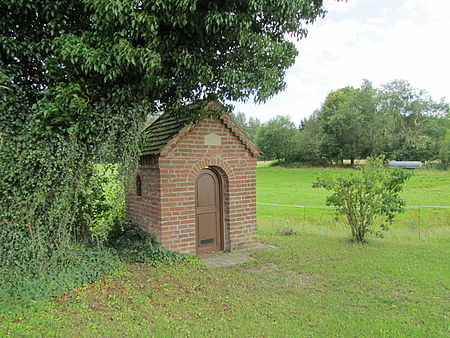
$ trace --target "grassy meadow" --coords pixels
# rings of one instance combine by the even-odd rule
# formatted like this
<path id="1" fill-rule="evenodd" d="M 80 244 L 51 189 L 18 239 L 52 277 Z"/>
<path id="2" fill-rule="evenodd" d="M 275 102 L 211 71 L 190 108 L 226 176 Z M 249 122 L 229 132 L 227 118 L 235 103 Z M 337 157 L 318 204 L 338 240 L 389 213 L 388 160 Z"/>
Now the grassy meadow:
<path id="1" fill-rule="evenodd" d="M 360 336 L 364 337 L 385 336 L 440 337 L 448 335 L 450 326 L 449 249 L 449 215 L 446 209 L 420 209 L 420 237 L 417 232 L 417 215 L 409 209 L 390 230 L 394 234 L 382 239 L 371 238 L 367 245 L 351 244 L 342 221 L 335 221 L 328 210 L 264 206 L 258 207 L 258 234 L 260 241 L 273 246 L 253 253 L 254 260 L 243 265 L 220 269 L 208 269 L 196 261 L 174 266 L 143 264 L 131 264 L 125 269 L 94 283 L 80 287 L 61 297 L 10 313 L 0 312 L 0 336 L 193 336 L 197 337 L 274 336 L 286 337 L 305 336 Z M 258 202 L 315 206 L 323 206 L 327 192 L 312 188 L 311 184 L 319 174 L 339 175 L 343 170 L 327 169 L 288 169 L 259 166 L 257 174 Z M 404 194 L 407 204 L 449 205 L 450 172 L 416 171 L 406 186 Z M 285 229 L 293 229 L 297 234 L 286 237 L 280 233 Z"/>
<path id="2" fill-rule="evenodd" d="M 271 167 L 266 163 L 258 165 L 257 176 L 257 202 L 290 205 L 308 206 L 305 208 L 298 208 L 262 205 L 258 205 L 258 218 L 259 226 L 266 228 L 274 227 L 274 230 L 278 230 L 282 227 L 301 227 L 303 231 L 320 234 L 331 233 L 346 233 L 345 219 L 341 218 L 336 222 L 333 210 L 324 208 L 326 198 L 329 193 L 323 189 L 312 188 L 312 183 L 320 176 L 337 176 L 346 174 L 355 169 L 312 168 L 298 169 Z M 412 176 L 406 183 L 402 195 L 406 204 L 405 213 L 398 215 L 390 231 L 386 233 L 386 237 L 407 239 L 415 238 L 424 239 L 432 237 L 438 239 L 450 236 L 450 209 L 422 207 L 417 206 L 450 206 L 450 175 L 447 171 L 414 170 Z"/>

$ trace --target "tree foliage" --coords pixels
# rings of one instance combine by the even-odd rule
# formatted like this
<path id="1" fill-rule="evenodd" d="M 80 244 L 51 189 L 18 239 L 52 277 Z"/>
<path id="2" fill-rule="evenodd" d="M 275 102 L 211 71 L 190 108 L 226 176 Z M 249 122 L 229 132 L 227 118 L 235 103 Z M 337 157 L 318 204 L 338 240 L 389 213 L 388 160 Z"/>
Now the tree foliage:
<path id="1" fill-rule="evenodd" d="M 302 120 L 299 127 L 299 131 L 296 142 L 295 148 L 290 158 L 293 162 L 306 163 L 318 166 L 325 165 L 328 163 L 323 158 L 321 152 L 319 139 L 320 127 L 317 118 L 317 112 L 314 112 L 311 116 Z"/>
<path id="2" fill-rule="evenodd" d="M 261 123 L 259 119 L 255 117 L 251 117 L 247 120 L 245 114 L 241 112 L 236 112 L 238 113 L 233 113 L 233 116 L 235 121 L 241 129 L 241 130 L 245 132 L 246 135 L 250 137 L 250 139 L 254 142 L 256 142 L 256 135 L 257 131 L 261 125 Z"/>
<path id="3" fill-rule="evenodd" d="M 375 156 L 383 154 L 390 158 L 398 160 L 411 160 L 428 161 L 437 159 L 443 151 L 448 124 L 449 105 L 443 100 L 437 102 L 424 91 L 413 88 L 409 83 L 403 80 L 396 80 L 375 89 L 369 81 L 365 80 L 359 88 L 347 87 L 339 89 L 328 94 L 321 108 L 301 125 L 301 134 L 309 137 L 300 137 L 300 141 L 294 156 L 308 162 L 317 162 L 316 153 L 310 151 L 310 159 L 304 157 L 304 149 L 318 149 L 319 158 L 329 163 L 336 163 L 341 164 L 343 159 L 363 159 L 369 156 Z"/>
<path id="4" fill-rule="evenodd" d="M 257 129 L 256 140 L 257 144 L 264 153 L 266 158 L 271 159 L 277 159 L 278 161 L 282 159 L 288 159 L 292 154 L 294 150 L 298 131 L 295 125 L 288 116 L 284 116 L 278 115 Z"/>
<path id="5" fill-rule="evenodd" d="M 379 225 L 381 231 L 386 231 L 393 220 L 396 214 L 403 211 L 404 202 L 399 195 L 405 182 L 410 177 L 410 172 L 398 168 L 392 169 L 387 168 L 383 163 L 384 157 L 369 158 L 364 166 L 357 173 L 352 173 L 346 177 L 331 178 L 320 178 L 312 185 L 317 188 L 322 188 L 334 192 L 326 199 L 326 204 L 334 206 L 338 215 L 345 215 L 351 231 L 352 240 L 360 243 L 365 242 L 365 235 L 370 232 L 382 237 L 382 232 L 375 229 L 375 222 L 378 218 L 382 218 L 383 222 Z"/>
<path id="6" fill-rule="evenodd" d="M 332 159 L 340 163 L 345 159 L 349 159 L 353 162 L 355 158 L 364 158 L 369 155 L 371 147 L 370 125 L 373 124 L 375 107 L 367 96 L 371 94 L 369 83 L 365 83 L 365 90 L 356 89 L 352 87 L 347 87 L 334 91 L 328 95 L 321 109 L 317 115 L 321 133 L 320 140 L 320 147 L 322 155 L 328 159 Z"/>
<path id="7" fill-rule="evenodd" d="M 37 272 L 69 258 L 71 240 L 94 237 L 90 213 L 99 209 L 89 187 L 96 186 L 97 163 L 119 163 L 118 177 L 127 177 L 125 170 L 137 159 L 140 147 L 139 131 L 147 116 L 170 107 L 181 115 L 187 110 L 178 109 L 182 104 L 210 98 L 213 93 L 219 99 L 244 100 L 253 95 L 256 101 L 263 101 L 284 88 L 284 72 L 294 61 L 297 51 L 290 37 L 303 38 L 306 34 L 306 24 L 311 23 L 324 14 L 321 0 L 240 1 L 196 0 L 118 1 L 100 0 L 28 1 L 6 0 L 0 3 L 0 124 L 0 258 L 2 265 Z"/>
<path id="8" fill-rule="evenodd" d="M 379 102 L 378 113 L 381 123 L 379 124 L 380 132 L 384 139 L 382 141 L 378 140 L 377 143 L 382 143 L 385 145 L 380 147 L 385 153 L 392 154 L 392 158 L 399 160 L 419 160 L 423 161 L 436 159 L 439 151 L 439 147 L 446 133 L 446 129 L 443 122 L 447 117 L 449 106 L 444 101 L 438 102 L 432 99 L 426 91 L 415 89 L 406 81 L 397 80 L 383 86 L 379 92 Z"/>

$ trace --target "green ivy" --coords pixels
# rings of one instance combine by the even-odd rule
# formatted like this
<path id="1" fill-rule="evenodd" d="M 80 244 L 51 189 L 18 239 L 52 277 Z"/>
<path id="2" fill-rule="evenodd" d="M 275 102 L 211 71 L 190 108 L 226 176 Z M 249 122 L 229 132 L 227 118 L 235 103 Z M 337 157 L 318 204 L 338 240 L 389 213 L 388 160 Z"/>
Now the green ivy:
<path id="1" fill-rule="evenodd" d="M 94 240 L 75 243 L 71 242 L 66 248 L 66 256 L 56 264 L 49 265 L 43 273 L 35 274 L 31 271 L 25 271 L 20 268 L 4 266 L 0 267 L 0 315 L 17 315 L 25 311 L 32 311 L 53 297 L 59 296 L 77 286 L 94 281 L 106 275 L 124 268 L 126 263 L 141 263 L 150 262 L 155 265 L 166 264 L 177 264 L 185 262 L 198 262 L 196 256 L 177 253 L 165 249 L 156 243 L 152 235 L 143 231 L 133 223 L 128 221 L 116 222 L 104 244 Z"/>
<path id="2" fill-rule="evenodd" d="M 152 261 L 155 263 L 162 263 L 171 264 L 180 263 L 189 260 L 195 259 L 194 256 L 190 255 L 176 253 L 165 249 L 156 243 L 154 237 L 149 233 L 145 232 L 132 222 L 128 221 L 124 221 L 117 226 L 110 234 L 110 238 L 108 242 L 108 246 L 113 247 L 126 262 L 145 262 Z"/>

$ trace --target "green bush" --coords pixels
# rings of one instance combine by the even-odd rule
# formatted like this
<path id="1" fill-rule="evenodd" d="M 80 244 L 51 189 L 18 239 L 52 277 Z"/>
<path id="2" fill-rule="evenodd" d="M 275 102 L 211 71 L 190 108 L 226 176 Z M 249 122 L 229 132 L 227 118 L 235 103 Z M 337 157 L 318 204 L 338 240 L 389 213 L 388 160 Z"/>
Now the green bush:
<path id="1" fill-rule="evenodd" d="M 50 264 L 48 268 L 37 275 L 32 271 L 24 271 L 18 267 L 1 266 L 0 271 L 0 314 L 15 313 L 26 311 L 51 298 L 59 296 L 77 286 L 94 281 L 106 275 L 123 268 L 126 263 L 141 262 L 151 262 L 155 264 L 174 264 L 197 259 L 192 255 L 182 254 L 169 251 L 156 243 L 152 235 L 143 231 L 131 221 L 124 221 L 115 224 L 105 245 L 98 241 L 85 241 L 81 243 L 72 243 L 68 250 L 70 254 Z"/>
<path id="2" fill-rule="evenodd" d="M 321 167 L 325 167 L 325 165 L 322 165 L 317 163 L 305 161 L 306 162 L 298 161 L 291 161 L 293 162 L 287 161 L 283 161 L 279 163 L 280 168 L 281 167 L 288 168 L 306 168 Z"/>
<path id="3" fill-rule="evenodd" d="M 54 262 L 49 268 L 39 274 L 35 274 L 31 271 L 24 271 L 19 268 L 7 267 L 4 266 L 0 268 L 0 314 L 11 313 L 25 311 L 34 306 L 52 297 L 59 296 L 73 288 L 82 284 L 94 281 L 104 276 L 124 267 L 124 263 L 114 249 L 98 246 L 92 243 L 86 242 L 84 243 L 72 243 L 69 254 L 58 262 Z"/>
<path id="4" fill-rule="evenodd" d="M 372 233 L 382 238 L 382 231 L 386 231 L 397 213 L 403 212 L 404 201 L 400 197 L 403 185 L 410 176 L 410 172 L 402 169 L 397 168 L 391 169 L 384 165 L 384 157 L 381 156 L 377 158 L 368 158 L 365 165 L 358 171 L 353 172 L 345 177 L 329 178 L 319 178 L 313 185 L 313 187 L 320 188 L 324 188 L 333 192 L 327 199 L 326 204 L 335 206 L 337 215 L 345 215 L 351 230 L 352 240 L 361 243 L 365 242 L 365 234 Z M 375 229 L 375 219 L 381 218 L 383 221 L 380 225 L 380 231 Z"/>
<path id="5" fill-rule="evenodd" d="M 82 210 L 82 217 L 85 221 L 89 230 L 91 236 L 102 242 L 106 241 L 110 232 L 118 222 L 122 221 L 125 217 L 125 199 L 124 186 L 119 176 L 120 174 L 117 165 L 107 164 L 97 164 L 91 175 L 87 178 L 86 187 L 82 194 L 85 200 Z"/>
<path id="6" fill-rule="evenodd" d="M 155 238 L 152 234 L 145 232 L 136 225 L 130 221 L 124 221 L 119 224 L 111 233 L 108 241 L 108 245 L 116 250 L 122 259 L 128 262 L 143 262 L 152 261 L 156 263 L 179 263 L 193 258 L 194 256 L 176 253 L 165 249 L 155 242 Z"/>
<path id="7" fill-rule="evenodd" d="M 439 157 L 440 162 L 438 166 L 438 169 L 443 170 L 447 170 L 450 166 L 450 138 L 447 138 L 442 144 L 440 148 L 438 157 Z"/>

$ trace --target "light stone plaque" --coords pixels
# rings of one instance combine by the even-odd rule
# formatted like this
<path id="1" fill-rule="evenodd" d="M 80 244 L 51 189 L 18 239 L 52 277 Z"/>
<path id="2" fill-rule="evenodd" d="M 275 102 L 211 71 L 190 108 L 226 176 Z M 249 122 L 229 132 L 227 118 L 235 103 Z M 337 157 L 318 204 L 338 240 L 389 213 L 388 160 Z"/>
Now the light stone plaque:
<path id="1" fill-rule="evenodd" d="M 206 135 L 205 134 L 204 143 L 205 145 L 212 146 L 217 146 L 221 145 L 221 136 L 213 133 L 211 133 Z"/>

